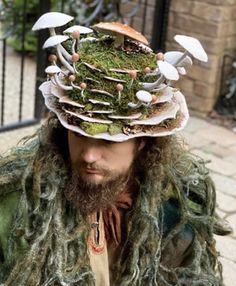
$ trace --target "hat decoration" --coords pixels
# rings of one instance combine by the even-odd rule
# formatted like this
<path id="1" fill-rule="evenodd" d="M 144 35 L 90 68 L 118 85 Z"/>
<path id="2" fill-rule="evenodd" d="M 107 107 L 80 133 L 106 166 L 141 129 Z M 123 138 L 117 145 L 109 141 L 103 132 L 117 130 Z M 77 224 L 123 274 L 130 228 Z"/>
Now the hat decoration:
<path id="1" fill-rule="evenodd" d="M 71 130 L 86 136 L 118 142 L 124 141 L 134 137 L 149 136 L 153 137 L 171 135 L 184 128 L 189 116 L 184 96 L 178 89 L 171 87 L 171 81 L 177 81 L 181 76 L 186 74 L 186 67 L 192 64 L 191 56 L 202 61 L 207 61 L 207 55 L 198 40 L 187 36 L 178 35 L 174 38 L 185 50 L 184 52 L 174 51 L 155 54 L 148 46 L 148 42 L 144 36 L 127 25 L 115 22 L 107 23 L 100 23 L 90 28 L 77 25 L 71 26 L 63 31 L 63 35 L 57 34 L 56 29 L 65 25 L 72 21 L 73 17 L 57 12 L 50 12 L 41 16 L 33 27 L 33 31 L 48 28 L 51 36 L 45 42 L 43 48 L 53 48 L 55 52 L 48 57 L 51 64 L 45 71 L 48 75 L 48 80 L 40 86 L 47 108 L 56 113 L 62 125 Z"/>

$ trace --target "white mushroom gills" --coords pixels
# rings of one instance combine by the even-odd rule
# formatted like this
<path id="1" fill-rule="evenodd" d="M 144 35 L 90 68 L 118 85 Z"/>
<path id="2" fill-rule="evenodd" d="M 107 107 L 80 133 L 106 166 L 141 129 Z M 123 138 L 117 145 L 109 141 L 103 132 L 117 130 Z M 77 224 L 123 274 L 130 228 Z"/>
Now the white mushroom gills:
<path id="1" fill-rule="evenodd" d="M 175 66 L 185 67 L 186 66 L 192 65 L 192 59 L 188 56 L 186 56 L 183 58 L 184 53 L 183 52 L 175 51 L 169 51 L 164 54 L 164 60 Z M 182 58 L 182 59 L 180 62 L 179 60 Z"/>

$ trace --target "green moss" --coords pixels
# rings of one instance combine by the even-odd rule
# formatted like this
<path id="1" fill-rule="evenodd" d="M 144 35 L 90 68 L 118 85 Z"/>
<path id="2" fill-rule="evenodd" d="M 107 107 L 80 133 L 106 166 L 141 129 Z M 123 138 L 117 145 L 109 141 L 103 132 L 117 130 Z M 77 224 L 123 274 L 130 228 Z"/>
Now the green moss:
<path id="1" fill-rule="evenodd" d="M 115 110 L 114 114 L 127 115 L 127 112 L 132 113 L 134 112 L 126 107 L 129 102 L 136 102 L 137 100 L 135 96 L 136 92 L 141 89 L 140 82 L 144 81 L 147 82 L 156 80 L 152 77 L 147 77 L 143 70 L 148 66 L 152 69 L 157 68 L 156 59 L 156 55 L 153 53 L 147 53 L 132 51 L 128 52 L 120 49 L 115 48 L 111 40 L 104 40 L 96 43 L 96 44 L 87 42 L 82 45 L 78 51 L 80 55 L 80 61 L 76 63 L 76 67 L 79 73 L 77 75 L 75 84 L 80 85 L 81 82 L 86 82 L 87 88 L 84 92 L 84 102 L 79 91 L 75 90 L 68 92 L 70 97 L 80 103 L 85 103 L 91 98 L 111 103 L 111 107 Z M 116 90 L 117 82 L 113 82 L 109 80 L 104 79 L 104 76 L 112 77 L 124 81 L 123 85 L 124 89 L 121 94 L 121 102 L 118 102 L 118 91 Z M 137 78 L 131 83 L 132 80 L 129 74 L 120 73 L 109 70 L 111 69 L 134 70 L 140 70 L 137 74 Z M 91 93 L 89 89 L 97 89 L 106 91 L 112 94 L 114 97 L 112 98 L 106 95 Z M 101 72 L 95 71 L 87 67 L 84 63 L 88 63 L 101 70 Z M 94 79 L 94 81 L 88 80 L 86 78 Z M 141 112 L 138 109 L 137 112 Z"/>
<path id="2" fill-rule="evenodd" d="M 122 126 L 123 128 L 122 124 L 117 124 L 113 123 L 115 124 L 110 125 L 108 131 L 110 135 L 114 135 L 117 134 L 122 133 Z"/>
<path id="3" fill-rule="evenodd" d="M 94 123 L 86 122 L 81 122 L 80 125 L 81 129 L 83 129 L 87 134 L 94 135 L 101 133 L 104 133 L 108 131 L 109 126 L 105 124 Z"/>

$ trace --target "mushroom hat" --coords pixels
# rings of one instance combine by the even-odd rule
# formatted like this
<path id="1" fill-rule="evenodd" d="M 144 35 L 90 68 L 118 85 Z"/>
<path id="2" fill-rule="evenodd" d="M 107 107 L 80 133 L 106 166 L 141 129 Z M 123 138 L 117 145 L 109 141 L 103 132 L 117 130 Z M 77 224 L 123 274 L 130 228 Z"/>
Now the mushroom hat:
<path id="1" fill-rule="evenodd" d="M 127 25 L 115 22 L 107 23 L 100 23 L 90 28 L 72 24 L 68 27 L 73 18 L 67 15 L 53 12 L 45 14 L 34 24 L 34 30 L 49 28 L 51 36 L 46 40 L 44 47 L 53 51 L 49 58 L 50 64 L 45 70 L 48 76 L 46 81 L 40 85 L 40 89 L 44 97 L 47 108 L 55 113 L 63 126 L 68 129 L 85 136 L 117 142 L 121 142 L 136 137 L 154 137 L 171 135 L 183 129 L 189 117 L 188 110 L 184 96 L 178 88 L 172 86 L 172 81 L 178 81 L 180 77 L 186 74 L 186 68 L 192 64 L 192 57 L 205 61 L 207 57 L 203 48 L 199 41 L 193 38 L 178 35 L 176 39 L 184 49 L 182 52 L 172 51 L 165 53 L 154 53 L 143 35 Z M 60 26 L 60 32 L 56 30 Z"/>

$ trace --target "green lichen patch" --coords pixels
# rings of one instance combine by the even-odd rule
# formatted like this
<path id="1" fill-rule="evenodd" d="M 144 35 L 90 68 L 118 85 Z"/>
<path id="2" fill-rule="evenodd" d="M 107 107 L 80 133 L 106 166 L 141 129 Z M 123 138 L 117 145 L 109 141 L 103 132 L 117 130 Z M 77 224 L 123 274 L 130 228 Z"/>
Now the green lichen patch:
<path id="1" fill-rule="evenodd" d="M 110 127 L 106 124 L 95 123 L 85 122 L 81 122 L 80 125 L 81 129 L 85 131 L 87 134 L 94 135 L 101 133 L 106 133 L 108 131 L 108 127 Z"/>

